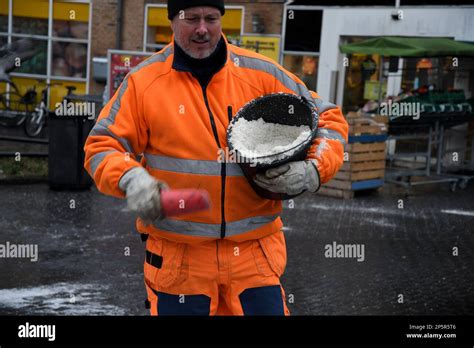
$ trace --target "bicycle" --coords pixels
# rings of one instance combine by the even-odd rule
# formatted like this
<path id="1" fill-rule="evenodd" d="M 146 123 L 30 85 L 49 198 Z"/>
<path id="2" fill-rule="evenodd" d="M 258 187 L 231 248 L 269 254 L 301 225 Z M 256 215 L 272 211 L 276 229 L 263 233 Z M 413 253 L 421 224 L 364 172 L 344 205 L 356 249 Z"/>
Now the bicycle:
<path id="1" fill-rule="evenodd" d="M 0 78 L 0 82 L 4 82 L 10 86 L 10 91 L 0 93 L 0 118 L 6 119 L 1 123 L 5 123 L 6 120 L 14 120 L 13 126 L 21 126 L 27 118 L 33 111 L 36 100 L 36 91 L 29 89 L 23 96 L 14 82 L 10 80 L 8 76 Z"/>
<path id="2" fill-rule="evenodd" d="M 16 85 L 8 76 L 0 78 L 0 82 L 4 82 L 11 86 L 9 92 L 0 93 L 0 118 L 15 119 L 13 126 L 20 126 L 24 123 L 24 130 L 27 136 L 31 137 L 35 137 L 40 134 L 46 123 L 47 117 L 50 111 L 48 107 L 48 91 L 53 86 L 60 86 L 63 84 L 57 83 L 48 83 L 40 79 L 31 89 L 30 87 L 23 96 Z M 67 90 L 67 96 L 74 96 L 73 92 L 77 88 L 74 86 L 64 86 Z M 41 98 L 37 104 L 37 86 L 42 84 L 46 86 L 41 90 Z"/>
<path id="3" fill-rule="evenodd" d="M 49 109 L 47 105 L 48 100 L 48 90 L 53 86 L 59 86 L 62 84 L 56 83 L 48 83 L 43 81 L 39 81 L 39 83 L 29 90 L 34 91 L 36 100 L 36 89 L 37 85 L 42 84 L 46 86 L 41 92 L 41 98 L 39 103 L 35 105 L 34 111 L 27 115 L 26 121 L 24 125 L 24 129 L 26 134 L 31 137 L 34 137 L 40 134 L 43 128 L 46 123 L 47 116 L 49 113 Z M 69 94 L 69 87 L 68 92 Z"/>

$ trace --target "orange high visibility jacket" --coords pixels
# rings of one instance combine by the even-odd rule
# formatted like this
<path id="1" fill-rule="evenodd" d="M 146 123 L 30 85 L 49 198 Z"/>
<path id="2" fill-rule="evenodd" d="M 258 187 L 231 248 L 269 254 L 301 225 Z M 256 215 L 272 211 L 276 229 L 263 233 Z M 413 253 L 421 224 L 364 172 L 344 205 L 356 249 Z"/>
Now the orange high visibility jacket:
<path id="1" fill-rule="evenodd" d="M 257 195 L 248 182 L 237 163 L 222 163 L 221 151 L 227 148 L 226 133 L 230 118 L 246 103 L 262 95 L 280 92 L 301 95 L 314 102 L 320 116 L 318 135 L 308 153 L 308 159 L 313 159 L 319 170 L 321 182 L 326 183 L 336 174 L 343 162 L 344 145 L 348 136 L 348 126 L 340 110 L 336 105 L 322 101 L 316 93 L 308 90 L 301 80 L 270 59 L 256 53 L 232 45 L 227 43 L 227 60 L 223 68 L 214 75 L 206 87 L 202 87 L 198 81 L 190 72 L 181 71 L 174 66 L 174 43 L 170 44 L 132 70 L 126 77 L 118 91 L 103 109 L 85 144 L 86 159 L 85 166 L 101 192 L 117 197 L 125 197 L 118 185 L 120 177 L 133 167 L 143 166 L 156 178 L 167 183 L 171 189 L 198 188 L 208 190 L 211 200 L 211 210 L 156 221 L 147 227 L 137 219 L 137 228 L 140 233 L 155 235 L 175 241 L 189 243 L 222 238 L 240 241 L 259 238 L 280 230 L 282 226 L 280 215 L 282 208 L 281 201 L 267 200 Z M 143 155 L 141 161 L 137 160 L 138 155 Z"/>

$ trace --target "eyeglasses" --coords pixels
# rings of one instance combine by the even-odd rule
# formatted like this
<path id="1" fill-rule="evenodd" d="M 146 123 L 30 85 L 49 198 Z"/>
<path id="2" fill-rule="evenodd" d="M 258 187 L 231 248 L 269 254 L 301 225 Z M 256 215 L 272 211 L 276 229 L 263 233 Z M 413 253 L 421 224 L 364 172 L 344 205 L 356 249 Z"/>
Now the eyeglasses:
<path id="1" fill-rule="evenodd" d="M 179 17 L 179 19 L 181 19 L 185 21 L 185 23 L 193 25 L 197 25 L 201 22 L 202 18 L 208 24 L 215 24 L 219 22 L 222 16 L 218 15 L 213 15 L 215 14 L 210 15 L 202 16 L 190 14 L 191 15 L 187 15 L 183 18 Z"/>

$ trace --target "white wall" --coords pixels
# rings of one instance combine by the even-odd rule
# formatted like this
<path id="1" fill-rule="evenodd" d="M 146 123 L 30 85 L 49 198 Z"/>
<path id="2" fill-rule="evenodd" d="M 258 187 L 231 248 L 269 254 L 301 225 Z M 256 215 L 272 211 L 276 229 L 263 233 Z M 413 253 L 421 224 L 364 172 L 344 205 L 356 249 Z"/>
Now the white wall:
<path id="1" fill-rule="evenodd" d="M 403 19 L 399 21 L 391 20 L 391 14 L 395 7 L 385 8 L 381 7 L 365 8 L 324 8 L 318 76 L 317 92 L 323 99 L 342 104 L 344 81 L 343 54 L 339 52 L 340 36 L 430 36 L 451 37 L 457 40 L 474 41 L 474 7 L 470 6 L 462 7 L 435 7 L 399 8 L 403 13 Z M 329 100 L 331 88 L 330 83 L 331 71 L 339 71 L 337 101 Z"/>

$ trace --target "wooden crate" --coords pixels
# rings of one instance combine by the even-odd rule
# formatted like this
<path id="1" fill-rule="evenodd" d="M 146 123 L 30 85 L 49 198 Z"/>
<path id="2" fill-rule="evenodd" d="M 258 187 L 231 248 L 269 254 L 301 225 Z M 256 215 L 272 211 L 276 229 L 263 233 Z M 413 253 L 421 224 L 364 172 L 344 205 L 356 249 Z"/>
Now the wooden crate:
<path id="1" fill-rule="evenodd" d="M 362 119 L 360 118 L 371 119 L 375 121 L 375 122 L 387 125 L 389 122 L 389 116 L 381 115 L 373 115 L 367 114 L 360 112 L 350 112 L 345 115 L 347 121 L 350 122 L 354 119 Z"/>
<path id="2" fill-rule="evenodd" d="M 349 117 L 345 117 L 349 125 L 349 134 L 354 136 L 366 134 L 368 135 L 385 134 L 387 133 L 387 123 L 378 121 L 385 116 L 381 116 L 375 117 L 362 115 L 358 116 L 353 114 Z"/>
<path id="3" fill-rule="evenodd" d="M 385 124 L 376 122 L 374 119 L 365 117 L 354 113 L 349 113 L 347 119 L 350 126 L 349 137 L 350 143 L 345 146 L 345 158 L 346 160 L 340 170 L 331 181 L 322 186 L 318 193 L 322 195 L 346 199 L 353 198 L 356 191 L 380 188 L 384 183 L 386 152 L 386 143 L 385 143 L 387 128 Z"/>

